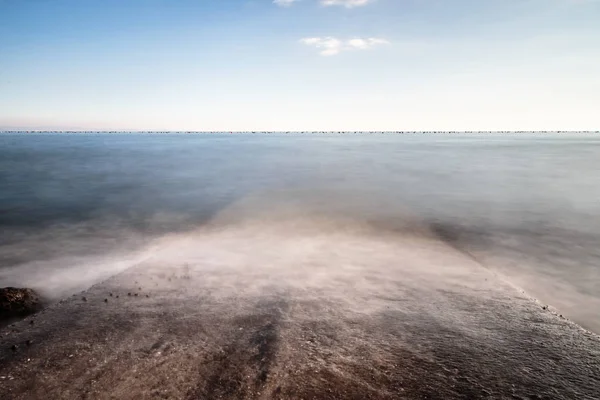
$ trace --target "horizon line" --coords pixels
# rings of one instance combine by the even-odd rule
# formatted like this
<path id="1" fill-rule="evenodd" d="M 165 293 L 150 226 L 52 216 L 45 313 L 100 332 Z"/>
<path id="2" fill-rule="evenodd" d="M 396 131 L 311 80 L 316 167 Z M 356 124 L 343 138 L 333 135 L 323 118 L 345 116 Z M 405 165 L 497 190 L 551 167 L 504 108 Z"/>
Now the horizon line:
<path id="1" fill-rule="evenodd" d="M 349 130 L 264 130 L 233 131 L 225 130 L 220 131 L 184 130 L 0 130 L 0 134 L 13 133 L 29 134 L 32 133 L 76 133 L 80 134 L 93 133 L 111 134 L 118 133 L 147 133 L 152 134 L 154 133 L 165 134 L 173 133 L 186 134 L 265 134 L 282 133 L 286 134 L 297 133 L 311 133 L 315 134 L 334 133 L 391 133 L 395 134 L 418 133 L 424 134 L 447 133 L 600 133 L 600 130 L 375 130 L 371 131 L 367 130 L 359 130 L 355 131 Z"/>

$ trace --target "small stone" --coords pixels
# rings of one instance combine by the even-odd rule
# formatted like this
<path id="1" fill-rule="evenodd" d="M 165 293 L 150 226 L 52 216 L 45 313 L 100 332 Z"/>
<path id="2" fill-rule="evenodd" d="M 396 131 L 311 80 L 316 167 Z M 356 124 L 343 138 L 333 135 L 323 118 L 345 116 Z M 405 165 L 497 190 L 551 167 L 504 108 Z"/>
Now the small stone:
<path id="1" fill-rule="evenodd" d="M 149 298 L 149 296 L 150 295 L 146 294 L 146 297 Z"/>
<path id="2" fill-rule="evenodd" d="M 104 302 L 107 303 L 108 301 L 107 297 L 106 299 L 105 297 Z"/>
<path id="3" fill-rule="evenodd" d="M 86 299 L 88 298 L 84 297 L 81 299 L 85 302 L 88 300 Z"/>
<path id="4" fill-rule="evenodd" d="M 141 292 L 142 288 L 141 287 L 138 288 Z"/>
<path id="5" fill-rule="evenodd" d="M 113 297 L 113 293 L 109 293 L 109 296 L 112 297 Z"/>
<path id="6" fill-rule="evenodd" d="M 6 287 L 4 288 L 0 288 L 0 320 L 10 319 L 17 317 L 24 317 L 33 313 L 41 309 L 41 301 L 39 295 L 31 289 L 23 288 Z"/>
<path id="7" fill-rule="evenodd" d="M 119 295 L 116 295 L 116 298 L 119 298 Z"/>
<path id="8" fill-rule="evenodd" d="M 27 340 L 26 343 L 27 346 L 31 346 L 32 342 L 31 340 Z"/>
<path id="9" fill-rule="evenodd" d="M 31 320 L 30 323 L 32 326 L 34 324 L 34 320 Z"/>
<path id="10" fill-rule="evenodd" d="M 11 350 L 13 351 L 17 351 L 18 347 L 18 346 L 14 344 L 11 346 Z"/>
<path id="11" fill-rule="evenodd" d="M 128 296 L 131 296 L 131 294 L 132 293 L 128 292 Z"/>
<path id="12" fill-rule="evenodd" d="M 137 297 L 138 295 L 138 293 L 136 293 L 133 295 Z"/>

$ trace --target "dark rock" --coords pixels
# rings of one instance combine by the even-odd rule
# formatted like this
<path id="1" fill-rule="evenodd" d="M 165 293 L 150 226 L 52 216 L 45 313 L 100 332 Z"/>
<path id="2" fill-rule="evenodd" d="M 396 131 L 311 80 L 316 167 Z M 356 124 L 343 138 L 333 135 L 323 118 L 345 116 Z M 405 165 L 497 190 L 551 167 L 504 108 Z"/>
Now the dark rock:
<path id="1" fill-rule="evenodd" d="M 36 292 L 31 289 L 25 288 L 18 288 L 9 287 L 0 289 L 0 320 L 5 320 L 13 318 L 26 316 L 40 310 L 42 306 L 40 297 Z"/>
<path id="2" fill-rule="evenodd" d="M 113 297 L 113 294 L 111 293 L 108 294 L 110 295 L 108 296 Z"/>
<path id="3" fill-rule="evenodd" d="M 88 300 L 86 299 L 88 298 L 84 297 L 82 299 L 84 302 Z"/>
<path id="4" fill-rule="evenodd" d="M 27 346 L 31 346 L 32 342 L 31 340 L 27 340 L 26 343 Z"/>
<path id="5" fill-rule="evenodd" d="M 104 302 L 107 303 L 108 301 L 107 297 L 106 299 L 105 297 Z"/>
<path id="6" fill-rule="evenodd" d="M 128 296 L 131 296 L 131 293 L 129 291 Z"/>
<path id="7" fill-rule="evenodd" d="M 13 351 L 17 351 L 18 347 L 17 345 L 12 345 L 11 348 Z"/>

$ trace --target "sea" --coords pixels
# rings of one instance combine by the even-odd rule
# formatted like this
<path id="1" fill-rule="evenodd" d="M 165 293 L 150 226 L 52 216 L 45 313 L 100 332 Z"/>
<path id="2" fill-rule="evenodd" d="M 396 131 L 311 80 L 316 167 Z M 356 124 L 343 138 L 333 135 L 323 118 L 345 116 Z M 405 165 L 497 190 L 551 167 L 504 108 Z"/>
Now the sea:
<path id="1" fill-rule="evenodd" d="M 326 223 L 328 231 L 360 226 L 371 234 L 397 235 L 398 242 L 410 235 L 425 235 L 469 256 L 503 280 L 586 328 L 600 333 L 600 133 L 170 133 L 35 133 L 0 133 L 0 286 L 34 287 L 51 301 L 58 301 L 139 263 L 160 252 L 166 238 L 183 238 L 187 233 L 214 229 L 244 236 L 250 252 L 256 230 L 232 229 L 251 220 L 254 226 L 267 228 L 272 224 L 285 224 L 287 230 L 302 229 L 303 223 Z M 235 256 L 240 249 L 226 248 L 228 252 Z"/>

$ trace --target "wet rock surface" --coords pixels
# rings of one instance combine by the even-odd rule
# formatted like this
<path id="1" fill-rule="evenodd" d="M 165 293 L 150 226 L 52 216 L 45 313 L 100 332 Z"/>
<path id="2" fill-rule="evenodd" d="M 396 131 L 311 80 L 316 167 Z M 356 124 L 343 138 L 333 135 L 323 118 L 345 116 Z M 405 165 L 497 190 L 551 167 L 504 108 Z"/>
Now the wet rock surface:
<path id="1" fill-rule="evenodd" d="M 0 399 L 86 398 L 91 399 L 544 399 L 598 399 L 600 394 L 600 338 L 541 305 L 451 249 L 434 246 L 440 257 L 428 251 L 426 263 L 420 261 L 425 244 L 416 242 L 373 264 L 373 253 L 352 254 L 355 265 L 336 263 L 336 253 L 330 254 L 334 269 L 327 265 L 302 261 L 302 268 L 281 268 L 276 264 L 250 268 L 258 263 L 252 258 L 212 266 L 209 259 L 175 267 L 159 259 L 129 270 L 87 290 L 85 303 L 79 295 L 46 309 L 31 326 L 26 320 L 1 330 L 0 348 Z M 382 242 L 380 254 L 395 243 Z M 340 250 L 348 252 L 357 247 L 351 243 Z M 108 303 L 103 302 L 111 292 L 115 295 Z M 140 291 L 144 296 L 125 296 Z M 423 268 L 433 263 L 441 268 Z"/>
<path id="2" fill-rule="evenodd" d="M 33 289 L 23 288 L 5 287 L 7 288 L 0 288 L 0 323 L 17 318 L 26 316 L 35 313 L 41 309 L 42 305 L 40 297 Z"/>

